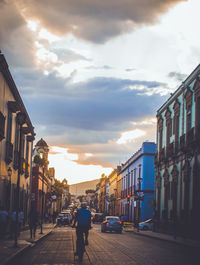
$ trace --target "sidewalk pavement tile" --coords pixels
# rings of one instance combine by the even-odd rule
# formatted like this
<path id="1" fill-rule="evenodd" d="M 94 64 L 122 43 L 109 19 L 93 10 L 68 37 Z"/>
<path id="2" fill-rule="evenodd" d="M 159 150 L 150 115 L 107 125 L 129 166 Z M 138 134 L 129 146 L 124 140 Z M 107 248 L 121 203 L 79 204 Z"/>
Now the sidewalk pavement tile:
<path id="1" fill-rule="evenodd" d="M 4 265 L 7 263 L 17 255 L 18 255 L 24 251 L 26 249 L 31 246 L 32 246 L 43 238 L 51 232 L 55 226 L 55 224 L 43 224 L 43 234 L 40 234 L 40 228 L 37 229 L 36 234 L 36 238 L 33 240 L 30 239 L 30 231 L 26 229 L 26 230 L 20 232 L 20 235 L 18 239 L 18 246 L 16 247 L 14 247 L 14 239 L 10 239 L 0 240 L 0 265 Z"/>

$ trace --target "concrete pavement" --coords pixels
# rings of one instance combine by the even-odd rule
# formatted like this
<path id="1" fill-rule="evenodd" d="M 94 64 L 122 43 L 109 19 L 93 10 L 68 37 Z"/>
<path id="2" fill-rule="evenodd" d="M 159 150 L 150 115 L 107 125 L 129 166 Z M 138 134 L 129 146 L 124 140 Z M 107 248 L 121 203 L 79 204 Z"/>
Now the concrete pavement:
<path id="1" fill-rule="evenodd" d="M 50 224 L 43 224 L 43 234 L 40 234 L 40 228 L 39 226 L 36 232 L 36 236 L 34 240 L 32 239 L 31 241 L 30 236 L 30 232 L 29 230 L 21 231 L 18 240 L 18 246 L 16 247 L 14 247 L 14 239 L 9 239 L 7 238 L 3 240 L 0 240 L 0 265 L 5 265 L 18 255 L 23 253 L 27 248 L 34 246 L 37 242 L 41 240 L 48 235 L 52 231 L 55 226 L 55 224 Z"/>
<path id="2" fill-rule="evenodd" d="M 156 239 L 161 240 L 172 242 L 178 244 L 180 244 L 186 246 L 195 247 L 200 248 L 200 240 L 198 241 L 193 240 L 188 238 L 185 238 L 177 236 L 176 239 L 172 236 L 174 235 L 165 234 L 151 231 L 144 231 L 140 230 L 138 233 L 136 229 L 134 229 L 133 232 L 134 233 L 138 235 L 144 236 Z"/>

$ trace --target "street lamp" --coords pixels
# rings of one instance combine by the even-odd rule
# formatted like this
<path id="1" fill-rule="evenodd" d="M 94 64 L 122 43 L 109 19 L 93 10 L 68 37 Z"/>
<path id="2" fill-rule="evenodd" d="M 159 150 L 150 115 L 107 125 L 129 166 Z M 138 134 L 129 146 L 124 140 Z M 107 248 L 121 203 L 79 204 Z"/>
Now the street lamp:
<path id="1" fill-rule="evenodd" d="M 8 171 L 8 199 L 7 210 L 11 211 L 10 210 L 11 206 L 10 208 L 11 202 L 11 180 L 12 170 L 10 166 L 7 171 Z"/>
<path id="2" fill-rule="evenodd" d="M 41 218 L 41 229 L 40 234 L 43 234 L 43 223 L 44 207 L 44 153 L 42 152 L 40 152 L 40 163 L 42 166 L 42 203 Z"/>
<path id="3" fill-rule="evenodd" d="M 137 196 L 136 201 L 137 205 L 136 209 L 137 207 L 137 230 L 139 233 L 139 226 L 141 211 L 140 201 L 143 200 L 143 193 L 141 189 L 141 185 L 143 177 L 142 179 L 141 174 L 141 165 L 140 163 L 139 168 L 138 184 L 138 188 L 136 192 L 137 192 Z"/>
<path id="4" fill-rule="evenodd" d="M 21 112 L 19 112 L 16 117 L 16 121 L 19 126 L 19 144 L 18 161 L 18 174 L 17 179 L 16 196 L 16 213 L 15 228 L 15 232 L 14 247 L 16 247 L 18 246 L 17 242 L 18 238 L 18 225 L 19 207 L 19 202 L 20 184 L 20 176 L 22 172 L 21 158 L 22 150 L 22 135 L 23 137 L 22 130 L 23 125 L 26 121 L 26 117 L 25 113 Z"/>
<path id="5" fill-rule="evenodd" d="M 116 215 L 116 204 L 117 198 L 116 193 L 117 195 L 117 189 L 115 187 L 114 192 L 114 215 Z"/>

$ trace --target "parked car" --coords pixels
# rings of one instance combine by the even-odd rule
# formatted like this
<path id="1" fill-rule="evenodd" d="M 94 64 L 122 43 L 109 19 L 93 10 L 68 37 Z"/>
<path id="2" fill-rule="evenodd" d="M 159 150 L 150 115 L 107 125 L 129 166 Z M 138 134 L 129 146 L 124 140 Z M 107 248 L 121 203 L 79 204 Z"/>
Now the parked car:
<path id="1" fill-rule="evenodd" d="M 62 212 L 58 215 L 57 220 L 57 225 L 70 225 L 71 223 L 72 218 L 71 213 L 64 213 Z"/>
<path id="2" fill-rule="evenodd" d="M 102 222 L 101 227 L 101 232 L 114 231 L 120 233 L 122 233 L 122 222 L 121 222 L 119 217 L 115 216 L 106 216 L 104 221 Z"/>
<path id="3" fill-rule="evenodd" d="M 92 219 L 92 222 L 95 223 L 99 223 L 103 222 L 103 213 L 95 213 Z"/>
<path id="4" fill-rule="evenodd" d="M 142 230 L 152 230 L 153 226 L 153 222 L 152 219 L 149 219 L 143 222 L 140 222 L 139 225 L 139 229 Z"/>

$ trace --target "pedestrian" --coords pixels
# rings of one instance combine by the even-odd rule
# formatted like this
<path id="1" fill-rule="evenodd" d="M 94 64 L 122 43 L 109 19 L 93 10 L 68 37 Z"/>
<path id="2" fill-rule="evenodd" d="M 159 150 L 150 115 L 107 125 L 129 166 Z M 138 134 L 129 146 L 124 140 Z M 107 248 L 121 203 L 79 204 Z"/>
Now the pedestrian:
<path id="1" fill-rule="evenodd" d="M 38 220 L 38 215 L 36 211 L 37 210 L 31 210 L 29 214 L 29 222 L 30 236 L 31 240 L 33 236 L 34 240 L 35 238 L 36 232 Z"/>
<path id="2" fill-rule="evenodd" d="M 24 214 L 23 210 L 20 210 L 19 215 L 19 219 L 18 217 L 19 223 L 19 231 L 21 231 L 23 226 L 24 226 Z"/>
<path id="3" fill-rule="evenodd" d="M 12 239 L 14 236 L 14 235 L 16 227 L 16 211 L 13 211 L 10 218 L 11 219 L 11 223 L 10 236 Z M 18 231 L 19 233 L 19 228 Z"/>
<path id="4" fill-rule="evenodd" d="M 57 215 L 55 211 L 53 213 L 53 224 L 57 223 L 56 222 L 56 217 Z"/>
<path id="5" fill-rule="evenodd" d="M 7 229 L 8 217 L 8 213 L 5 209 L 4 207 L 0 207 L 0 239 L 3 239 L 5 235 Z"/>

